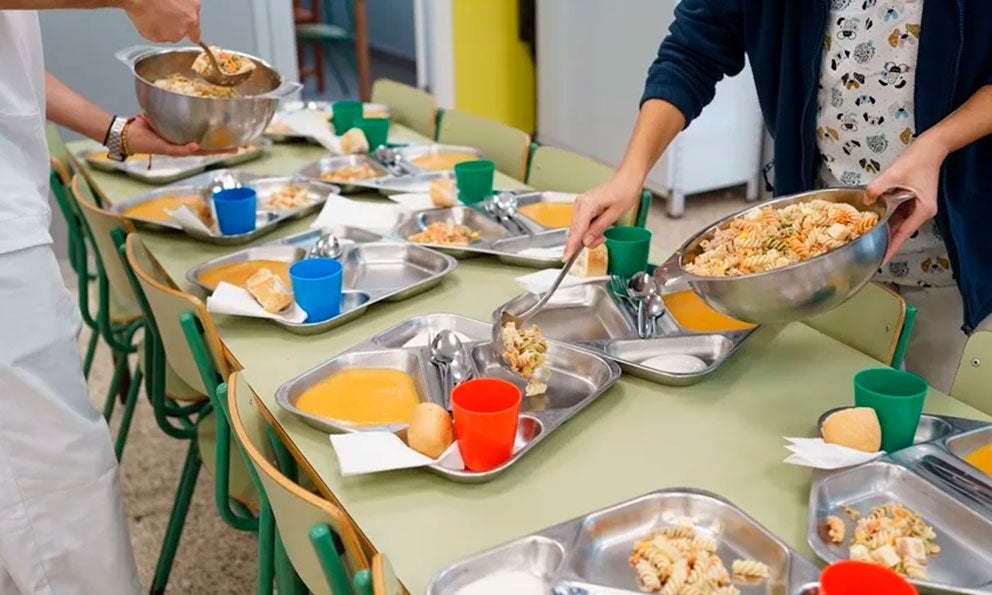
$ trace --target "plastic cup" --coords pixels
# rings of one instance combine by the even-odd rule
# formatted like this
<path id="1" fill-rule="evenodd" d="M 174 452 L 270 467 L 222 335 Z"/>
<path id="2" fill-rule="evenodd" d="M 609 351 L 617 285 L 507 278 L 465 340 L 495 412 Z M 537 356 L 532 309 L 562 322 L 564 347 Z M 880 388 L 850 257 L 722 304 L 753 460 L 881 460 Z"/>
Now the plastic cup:
<path id="1" fill-rule="evenodd" d="M 927 382 L 920 376 L 907 372 L 890 368 L 876 368 L 861 371 L 854 376 L 854 385 L 855 405 L 859 407 L 870 407 L 874 409 L 879 419 L 882 435 L 881 448 L 890 453 L 912 445 L 922 412 L 928 388 Z"/>
<path id="2" fill-rule="evenodd" d="M 340 314 L 342 295 L 342 265 L 339 261 L 329 258 L 308 258 L 295 263 L 288 269 L 296 303 L 307 313 L 306 323 L 315 323 L 330 319 Z"/>
<path id="3" fill-rule="evenodd" d="M 224 235 L 238 235 L 254 231 L 256 227 L 256 213 L 257 195 L 255 189 L 248 187 L 239 187 L 214 191 L 212 198 L 220 232 Z"/>
<path id="4" fill-rule="evenodd" d="M 624 226 L 615 226 L 607 229 L 604 234 L 608 253 L 608 273 L 627 279 L 637 273 L 646 270 L 652 234 L 649 230 L 640 227 Z"/>
<path id="5" fill-rule="evenodd" d="M 482 201 L 492 194 L 494 181 L 495 165 L 492 160 L 476 160 L 457 163 L 454 167 L 456 182 L 459 193 L 459 200 L 465 204 L 474 204 Z"/>
<path id="6" fill-rule="evenodd" d="M 389 118 L 365 118 L 359 117 L 354 120 L 353 126 L 361 129 L 364 133 L 368 142 L 370 151 L 386 144 L 387 142 L 389 126 L 390 122 Z"/>
<path id="7" fill-rule="evenodd" d="M 451 400 L 454 417 L 455 434 L 465 466 L 472 471 L 488 471 L 509 460 L 512 454 L 517 431 L 518 419 L 522 396 L 520 389 L 509 381 L 493 378 L 480 378 L 467 381 L 459 385 L 452 391 Z"/>
<path id="8" fill-rule="evenodd" d="M 354 121 L 361 118 L 363 114 L 363 105 L 360 101 L 346 100 L 337 101 L 332 104 L 332 121 L 334 126 L 335 134 L 342 135 L 349 130 L 354 127 Z"/>
<path id="9" fill-rule="evenodd" d="M 824 569 L 820 576 L 819 595 L 914 595 L 918 592 L 911 584 L 894 572 L 881 566 L 865 562 L 848 560 L 835 563 Z"/>

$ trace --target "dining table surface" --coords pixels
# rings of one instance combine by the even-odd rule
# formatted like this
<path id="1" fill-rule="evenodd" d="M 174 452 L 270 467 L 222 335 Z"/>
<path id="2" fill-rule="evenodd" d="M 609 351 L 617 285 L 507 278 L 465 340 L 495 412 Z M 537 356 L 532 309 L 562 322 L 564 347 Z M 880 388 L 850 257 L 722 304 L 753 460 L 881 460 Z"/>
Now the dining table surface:
<path id="1" fill-rule="evenodd" d="M 435 574 L 459 559 L 547 527 L 661 488 L 686 487 L 712 491 L 730 500 L 810 561 L 818 561 L 807 543 L 807 516 L 812 470 L 786 463 L 785 437 L 815 435 L 817 418 L 828 409 L 852 404 L 854 373 L 884 364 L 804 324 L 794 323 L 774 332 L 760 333 L 702 383 L 683 387 L 666 386 L 624 375 L 613 387 L 506 470 L 485 484 L 458 484 L 420 468 L 343 478 L 327 433 L 314 428 L 275 403 L 279 386 L 338 354 L 409 318 L 430 313 L 453 313 L 489 322 L 494 309 L 522 292 L 514 278 L 532 272 L 484 256 L 462 260 L 438 287 L 401 302 L 373 305 L 363 316 L 325 333 L 311 336 L 295 335 L 267 320 L 214 316 L 221 340 L 259 397 L 263 410 L 321 493 L 344 509 L 367 544 L 386 555 L 409 593 L 424 593 Z M 185 278 L 188 270 L 206 261 L 246 247 L 208 245 L 181 234 L 140 231 L 145 244 L 179 288 L 195 294 L 196 288 Z M 320 157 L 325 151 L 314 145 L 297 143 L 273 145 L 263 157 L 237 167 L 258 174 L 288 175 Z M 120 174 L 94 170 L 79 158 L 75 163 L 101 199 L 112 205 L 154 188 Z M 932 388 L 924 406 L 928 413 L 987 420 L 987 415 Z M 307 229 L 312 218 L 291 222 L 255 242 L 262 243 Z M 390 142 L 430 142 L 395 123 L 390 130 Z M 522 183 L 497 172 L 496 188 L 524 188 Z M 69 144 L 73 154 L 94 145 L 86 141 Z M 375 193 L 353 195 L 366 200 L 387 200 Z"/>

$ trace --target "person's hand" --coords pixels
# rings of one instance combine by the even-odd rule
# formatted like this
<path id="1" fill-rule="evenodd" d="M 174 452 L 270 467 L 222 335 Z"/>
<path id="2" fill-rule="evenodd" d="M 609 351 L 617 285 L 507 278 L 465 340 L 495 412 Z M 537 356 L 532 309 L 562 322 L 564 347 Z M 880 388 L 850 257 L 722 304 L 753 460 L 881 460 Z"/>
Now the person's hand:
<path id="1" fill-rule="evenodd" d="M 144 116 L 137 116 L 126 128 L 127 147 L 131 154 L 147 154 L 176 156 L 180 157 L 200 154 L 198 143 L 194 142 L 183 145 L 175 145 L 159 136 L 150 125 Z"/>
<path id="2" fill-rule="evenodd" d="M 940 168 L 947 155 L 946 149 L 922 135 L 915 141 L 873 182 L 866 187 L 866 201 L 870 204 L 874 203 L 883 192 L 898 187 L 912 191 L 916 195 L 915 199 L 904 204 L 890 217 L 889 244 L 883 263 L 887 263 L 910 237 L 925 223 L 937 214 L 937 196 Z"/>
<path id="3" fill-rule="evenodd" d="M 194 43 L 200 42 L 200 18 L 201 0 L 120 0 L 123 8 L 139 33 L 148 40 L 155 42 L 177 42 L 187 37 Z"/>
<path id="4" fill-rule="evenodd" d="M 640 197 L 641 188 L 639 183 L 620 177 L 615 177 L 605 183 L 579 196 L 575 203 L 575 209 L 569 230 L 567 243 L 564 251 L 563 260 L 567 261 L 575 252 L 583 247 L 593 248 L 605 242 L 603 234 L 607 228 L 633 207 Z"/>

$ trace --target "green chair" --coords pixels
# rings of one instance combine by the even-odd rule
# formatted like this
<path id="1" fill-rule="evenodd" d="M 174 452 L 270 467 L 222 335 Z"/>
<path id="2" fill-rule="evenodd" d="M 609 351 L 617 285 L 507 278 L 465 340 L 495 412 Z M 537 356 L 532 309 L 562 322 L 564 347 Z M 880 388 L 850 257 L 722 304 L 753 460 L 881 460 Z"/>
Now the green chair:
<path id="1" fill-rule="evenodd" d="M 238 530 L 258 531 L 258 519 L 253 512 L 260 509 L 258 494 L 241 459 L 229 457 L 231 440 L 223 412 L 215 412 L 207 396 L 216 394 L 218 380 L 228 373 L 224 352 L 210 318 L 200 300 L 173 288 L 136 234 L 126 236 L 119 229 L 113 237 L 126 272 L 146 318 L 145 363 L 150 381 L 145 385 L 158 423 L 167 435 L 190 442 L 151 589 L 155 593 L 163 592 L 167 584 L 200 467 L 204 467 L 215 480 L 215 501 L 224 521 Z M 207 346 L 199 355 L 200 361 L 208 360 L 215 374 L 202 374 L 197 358 L 189 346 L 181 319 L 194 321 L 197 332 Z M 170 380 L 182 387 L 181 392 L 167 386 Z M 180 392 L 189 399 L 184 403 L 176 398 L 176 392 Z"/>
<path id="2" fill-rule="evenodd" d="M 992 331 L 979 330 L 972 334 L 967 343 L 955 377 L 950 394 L 955 398 L 964 402 L 988 415 L 992 415 L 992 357 Z"/>
<path id="3" fill-rule="evenodd" d="M 528 186 L 541 191 L 553 191 L 580 194 L 604 183 L 613 177 L 615 170 L 610 167 L 592 159 L 560 148 L 533 144 L 526 182 Z M 617 221 L 616 225 L 630 225 L 645 227 L 651 196 L 649 192 L 642 191 L 639 202 L 632 210 L 625 214 Z"/>
<path id="4" fill-rule="evenodd" d="M 278 536 L 277 545 L 281 544 L 296 573 L 309 591 L 317 595 L 365 595 L 370 583 L 368 558 L 369 554 L 362 546 L 356 530 L 342 510 L 330 502 L 305 490 L 282 474 L 265 453 L 274 435 L 266 423 L 256 401 L 256 397 L 241 373 L 235 373 L 228 380 L 228 407 L 231 417 L 231 424 L 243 454 L 263 488 L 264 500 L 268 502 L 274 516 Z M 335 545 L 334 536 L 341 542 L 343 557 Z M 284 593 L 292 588 L 279 588 L 279 594 Z"/>
<path id="5" fill-rule="evenodd" d="M 837 308 L 806 320 L 807 325 L 884 363 L 898 367 L 902 361 L 915 318 L 915 309 L 908 308 L 903 298 L 893 291 L 876 283 L 869 283 L 863 289 Z"/>
<path id="6" fill-rule="evenodd" d="M 410 128 L 420 134 L 432 139 L 435 135 L 438 109 L 436 99 L 430 94 L 423 90 L 388 79 L 379 79 L 373 85 L 371 92 L 371 102 L 388 106 L 392 111 L 392 121 Z"/>
<path id="7" fill-rule="evenodd" d="M 526 176 L 527 166 L 531 145 L 530 135 L 509 125 L 454 109 L 443 111 L 438 129 L 437 142 L 444 144 L 470 146 L 479 149 L 487 159 L 494 161 L 497 170 L 522 182 Z"/>
<path id="8" fill-rule="evenodd" d="M 313 44 L 315 51 L 315 74 L 317 78 L 318 93 L 323 93 L 323 63 L 326 58 L 343 93 L 347 96 L 349 89 L 346 80 L 334 56 L 334 51 L 340 49 L 345 55 L 345 62 L 353 72 L 357 72 L 354 44 L 353 9 L 351 0 L 343 0 L 345 16 L 344 25 L 335 24 L 333 16 L 333 3 L 329 0 L 320 0 L 323 18 L 317 22 L 296 23 L 295 34 L 298 47 L 302 48 L 308 44 Z M 306 72 L 301 65 L 301 77 Z"/>

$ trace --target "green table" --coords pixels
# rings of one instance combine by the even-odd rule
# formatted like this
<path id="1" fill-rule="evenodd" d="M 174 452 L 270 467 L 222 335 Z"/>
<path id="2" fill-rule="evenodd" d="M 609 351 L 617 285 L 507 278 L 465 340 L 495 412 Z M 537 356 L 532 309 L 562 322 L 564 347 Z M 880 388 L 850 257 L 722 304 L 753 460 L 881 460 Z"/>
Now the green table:
<path id="1" fill-rule="evenodd" d="M 806 543 L 805 531 L 811 470 L 784 464 L 784 436 L 809 436 L 815 431 L 815 421 L 825 409 L 853 403 L 852 375 L 859 370 L 880 363 L 800 323 L 789 326 L 776 336 L 752 343 L 703 383 L 685 389 L 662 386 L 625 376 L 594 404 L 556 432 L 504 474 L 485 485 L 459 485 L 418 469 L 342 479 L 327 436 L 280 409 L 273 400 L 276 389 L 284 382 L 336 354 L 409 317 L 430 312 L 449 312 L 487 320 L 495 307 L 521 292 L 512 279 L 527 272 L 483 257 L 462 262 L 439 288 L 403 302 L 373 307 L 364 317 L 321 336 L 295 336 L 264 321 L 217 317 L 220 335 L 291 447 L 325 495 L 342 504 L 365 538 L 390 558 L 400 579 L 412 593 L 423 593 L 433 575 L 454 560 L 545 527 L 659 488 L 683 486 L 712 490 L 732 500 L 809 559 L 816 560 Z M 188 287 L 184 275 L 190 267 L 228 251 L 171 235 L 143 234 L 152 252 L 181 287 Z M 286 174 L 319 155 L 320 149 L 276 146 L 272 156 L 244 167 L 252 171 Z M 146 187 L 115 175 L 87 171 L 89 179 L 104 198 L 116 203 Z M 927 398 L 927 412 L 988 420 L 988 416 L 934 390 Z M 297 222 L 279 234 L 306 229 L 306 222 Z M 506 178 L 495 183 L 510 186 Z"/>

